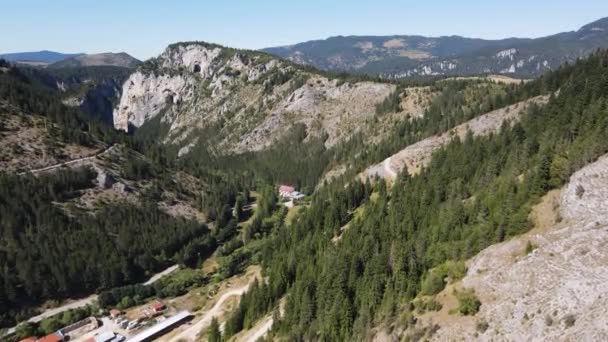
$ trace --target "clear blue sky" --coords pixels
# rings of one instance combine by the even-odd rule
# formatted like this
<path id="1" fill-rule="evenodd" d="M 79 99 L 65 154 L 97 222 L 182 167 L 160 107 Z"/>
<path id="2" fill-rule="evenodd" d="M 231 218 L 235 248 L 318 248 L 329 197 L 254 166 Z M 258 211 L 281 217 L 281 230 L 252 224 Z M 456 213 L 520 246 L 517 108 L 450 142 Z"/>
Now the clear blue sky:
<path id="1" fill-rule="evenodd" d="M 45 49 L 63 52 L 114 52 L 125 51 L 142 60 L 157 55 L 170 43 L 189 40 L 202 40 L 240 48 L 258 48 L 288 44 L 337 35 L 366 35 L 417 34 L 434 36 L 455 34 L 470 37 L 490 38 L 517 37 L 538 37 L 558 32 L 578 29 L 581 25 L 608 15 L 608 0 L 509 0 L 504 1 L 482 0 L 304 0 L 114 0 L 3 0 L 0 4 L 0 53 L 41 50 Z"/>

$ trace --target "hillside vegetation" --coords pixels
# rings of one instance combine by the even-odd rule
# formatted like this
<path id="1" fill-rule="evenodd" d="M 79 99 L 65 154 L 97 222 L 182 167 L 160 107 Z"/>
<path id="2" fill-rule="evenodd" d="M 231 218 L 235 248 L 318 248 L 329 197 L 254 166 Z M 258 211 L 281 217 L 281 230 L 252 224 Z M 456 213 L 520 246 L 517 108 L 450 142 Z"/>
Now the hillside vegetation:
<path id="1" fill-rule="evenodd" d="M 571 174 L 608 151 L 604 136 L 608 127 L 606 100 L 608 65 L 608 53 L 600 52 L 573 66 L 564 67 L 554 74 L 534 82 L 530 87 L 540 89 L 560 89 L 559 95 L 551 97 L 546 106 L 530 108 L 520 122 L 511 127 L 505 126 L 498 134 L 475 138 L 470 135 L 463 140 L 456 140 L 435 154 L 429 166 L 417 176 L 409 177 L 404 172 L 390 190 L 381 180 L 371 187 L 355 183 L 344 189 L 342 185 L 325 187 L 316 194 L 311 204 L 290 227 L 277 227 L 262 254 L 266 273 L 269 277 L 268 289 L 259 290 L 259 297 L 274 301 L 289 292 L 285 316 L 276 326 L 275 334 L 285 336 L 292 340 L 343 340 L 369 338 L 374 326 L 394 326 L 403 328 L 408 326 L 409 302 L 417 296 L 430 269 L 450 260 L 462 260 L 472 257 L 483 248 L 530 229 L 528 215 L 533 204 L 549 190 L 563 185 Z M 331 243 L 331 237 L 350 219 L 349 212 L 366 202 L 364 214 L 351 223 L 338 244 Z M 379 195 L 375 201 L 368 201 L 372 191 Z"/>
<path id="2" fill-rule="evenodd" d="M 380 82 L 324 75 L 262 53 L 235 50 L 204 43 L 183 43 L 170 46 L 159 58 L 146 62 L 126 80 L 113 123 L 130 134 L 113 131 L 74 108 L 66 106 L 37 76 L 5 63 L 0 64 L 0 130 L 19 132 L 36 128 L 39 142 L 52 139 L 61 147 L 71 145 L 104 150 L 92 158 L 47 172 L 17 175 L 28 163 L 11 153 L 18 166 L 0 173 L 0 324 L 6 327 L 31 314 L 44 301 L 101 291 L 104 306 L 139 303 L 141 299 L 169 293 L 132 284 L 174 262 L 197 269 L 213 252 L 218 264 L 211 277 L 226 280 L 252 264 L 260 264 L 264 271 L 225 321 L 223 337 L 228 338 L 271 315 L 274 323 L 270 338 L 298 341 L 309 340 L 338 341 L 374 339 L 382 331 L 397 339 L 433 338 L 436 328 L 416 326 L 416 315 L 442 306 L 432 297 L 446 288 L 446 282 L 466 276 L 464 262 L 484 249 L 530 230 L 530 209 L 549 191 L 563 186 L 572 174 L 608 151 L 608 52 L 602 50 L 572 65 L 565 65 L 531 82 L 506 84 L 481 79 L 412 83 Z M 400 172 L 391 185 L 381 179 L 359 179 L 357 174 L 408 146 L 443 133 L 445 138 L 426 158 L 418 173 Z M 287 212 L 275 191 L 278 183 L 290 183 L 308 195 L 286 224 Z M 454 314 L 475 315 L 484 305 L 475 292 L 464 288 L 455 295 L 458 304 Z M 519 118 L 480 134 L 465 131 L 463 123 L 485 120 L 487 112 L 499 118 Z M 537 104 L 513 111 L 513 104 L 540 98 Z M 0 134 L 0 143 L 23 135 Z M 274 311 L 283 299 L 285 312 Z M 191 279 L 202 281 L 194 269 Z M 55 158 L 50 164 L 68 159 Z"/>

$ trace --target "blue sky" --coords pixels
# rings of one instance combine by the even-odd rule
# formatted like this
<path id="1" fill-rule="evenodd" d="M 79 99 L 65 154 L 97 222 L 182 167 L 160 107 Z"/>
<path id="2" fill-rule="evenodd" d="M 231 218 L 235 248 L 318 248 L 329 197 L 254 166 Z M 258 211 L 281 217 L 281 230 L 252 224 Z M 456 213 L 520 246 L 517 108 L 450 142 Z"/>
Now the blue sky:
<path id="1" fill-rule="evenodd" d="M 45 49 L 63 52 L 84 52 L 88 53 L 125 51 L 142 60 L 157 55 L 170 43 L 189 40 L 202 40 L 240 48 L 258 48 L 288 44 L 337 35 L 366 35 L 417 34 L 434 36 L 455 34 L 470 37 L 491 38 L 516 37 L 538 37 L 558 32 L 578 29 L 581 25 L 608 15 L 608 0 L 509 0 L 505 1 L 443 0 L 332 0 L 190 0 L 2 0 L 0 4 L 0 53 L 41 50 Z"/>

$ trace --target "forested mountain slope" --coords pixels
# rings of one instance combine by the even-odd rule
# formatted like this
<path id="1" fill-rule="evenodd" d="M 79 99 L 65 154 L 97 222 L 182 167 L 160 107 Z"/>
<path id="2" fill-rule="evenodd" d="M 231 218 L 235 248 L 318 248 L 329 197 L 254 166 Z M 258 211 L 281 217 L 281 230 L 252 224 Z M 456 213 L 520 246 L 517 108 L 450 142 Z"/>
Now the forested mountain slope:
<path id="1" fill-rule="evenodd" d="M 109 66 L 76 66 L 61 68 L 21 68 L 22 72 L 26 74 L 32 81 L 51 90 L 54 96 L 61 99 L 64 104 L 71 107 L 76 107 L 86 114 L 95 119 L 103 122 L 110 126 L 112 125 L 112 116 L 113 110 L 120 98 L 122 90 L 122 85 L 132 72 L 132 68 Z"/>
<path id="2" fill-rule="evenodd" d="M 3 148 L 0 175 L 0 270 L 0 326 L 12 325 L 16 319 L 29 315 L 44 301 L 77 296 L 136 282 L 167 265 L 175 263 L 192 264 L 215 248 L 215 239 L 203 222 L 206 218 L 200 205 L 201 194 L 205 188 L 195 177 L 171 169 L 152 148 L 145 149 L 146 157 L 133 149 L 144 151 L 145 140 L 119 135 L 75 109 L 65 106 L 52 90 L 39 84 L 37 79 L 20 69 L 0 60 L 0 144 Z M 28 171 L 53 165 L 61 167 L 33 173 Z"/>
<path id="3" fill-rule="evenodd" d="M 487 40 L 467 38 L 456 36 L 431 37 L 413 36 L 342 36 L 296 44 L 291 46 L 268 48 L 263 51 L 287 58 L 297 63 L 312 65 L 324 70 L 357 72 L 372 75 L 381 75 L 388 78 L 397 78 L 436 75 L 469 75 L 491 73 L 512 74 L 535 78 L 550 69 L 555 69 L 565 62 L 572 62 L 591 53 L 597 49 L 608 47 L 608 19 L 604 18 L 584 26 L 577 31 L 560 33 L 545 37 L 534 39 L 511 38 L 500 40 Z"/>
<path id="4" fill-rule="evenodd" d="M 117 128 L 132 129 L 129 135 L 111 130 L 74 108 L 65 107 L 57 93 L 36 75 L 3 62 L 0 66 L 1 142 L 18 138 L 36 145 L 54 139 L 60 153 L 73 144 L 103 153 L 49 172 L 18 175 L 29 162 L 16 152 L 0 176 L 0 324 L 7 326 L 32 313 L 41 302 L 102 291 L 105 306 L 118 304 L 123 297 L 150 296 L 150 288 L 124 287 L 173 262 L 197 268 L 213 250 L 220 261 L 214 277 L 225 280 L 251 264 L 262 264 L 264 281 L 253 283 L 226 322 L 223 334 L 226 339 L 271 313 L 285 299 L 284 315 L 275 314 L 271 339 L 330 341 L 439 337 L 443 328 L 421 319 L 421 312 L 439 309 L 437 294 L 467 274 L 465 262 L 484 249 L 530 230 L 530 210 L 551 190 L 562 187 L 573 173 L 608 152 L 608 53 L 603 51 L 526 83 L 503 84 L 482 79 L 429 81 L 425 83 L 394 83 L 330 76 L 260 53 L 235 50 L 204 43 L 181 43 L 170 46 L 159 58 L 144 63 L 124 82 L 122 96 L 113 119 Z M 383 179 L 359 181 L 358 173 L 407 147 L 434 136 L 443 136 L 441 144 L 423 156 L 425 161 L 417 173 L 400 172 L 389 186 Z M 292 184 L 310 195 L 294 214 L 278 202 L 276 184 Z M 461 287 L 453 314 L 474 315 L 484 306 L 484 295 Z M 488 112 L 497 124 L 505 117 L 513 122 L 466 134 L 466 122 L 486 122 Z M 257 190 L 254 214 L 248 218 L 241 209 L 254 200 L 250 190 Z M 52 153 L 32 148 L 24 158 Z M 52 157 L 43 166 L 78 156 Z M 319 183 L 330 172 L 335 176 L 331 183 Z M 524 108 L 521 101 L 538 102 Z M 458 134 L 446 133 L 457 127 Z"/>
<path id="5" fill-rule="evenodd" d="M 503 108 L 498 109 L 475 118 L 459 125 L 442 134 L 430 137 L 408 146 L 404 149 L 386 159 L 381 163 L 370 167 L 364 171 L 364 176 L 373 179 L 377 177 L 389 180 L 394 180 L 400 172 L 407 172 L 411 175 L 417 174 L 423 168 L 428 166 L 432 159 L 434 153 L 452 141 L 457 138 L 461 140 L 466 139 L 468 134 L 475 136 L 483 136 L 497 133 L 502 129 L 504 124 L 512 125 L 519 121 L 520 115 L 528 110 L 532 106 L 544 105 L 548 99 L 548 95 L 540 95 Z"/>
<path id="6" fill-rule="evenodd" d="M 448 277 L 456 279 L 464 275 L 463 261 L 477 254 L 480 250 L 531 229 L 528 217 L 532 206 L 549 190 L 561 187 L 574 171 L 595 160 L 608 151 L 604 137 L 608 130 L 607 95 L 608 53 L 603 51 L 573 66 L 567 66 L 528 85 L 551 96 L 546 106 L 530 108 L 513 127 L 505 126 L 496 134 L 457 139 L 434 154 L 430 165 L 413 178 L 402 172 L 391 189 L 381 180 L 373 186 L 356 182 L 345 188 L 340 184 L 325 187 L 316 193 L 311 203 L 292 225 L 278 228 L 264 251 L 263 264 L 270 281 L 247 301 L 276 300 L 288 293 L 285 318 L 276 323 L 274 334 L 293 340 L 369 340 L 380 331 L 393 331 L 396 340 L 426 336 L 431 338 L 441 327 L 417 326 L 414 312 L 421 304 L 411 302 L 420 294 L 432 296 L 443 288 Z M 470 315 L 480 310 L 475 293 L 463 291 L 458 297 L 461 302 L 455 314 Z M 349 227 L 336 245 L 331 240 L 349 220 Z M 363 205 L 366 210 L 351 221 L 352 210 Z M 601 252 L 596 245 L 588 247 L 595 253 Z M 421 310 L 434 310 L 430 304 Z M 246 306 L 239 309 L 242 314 L 248 310 Z M 550 95 L 559 88 L 559 95 Z"/>

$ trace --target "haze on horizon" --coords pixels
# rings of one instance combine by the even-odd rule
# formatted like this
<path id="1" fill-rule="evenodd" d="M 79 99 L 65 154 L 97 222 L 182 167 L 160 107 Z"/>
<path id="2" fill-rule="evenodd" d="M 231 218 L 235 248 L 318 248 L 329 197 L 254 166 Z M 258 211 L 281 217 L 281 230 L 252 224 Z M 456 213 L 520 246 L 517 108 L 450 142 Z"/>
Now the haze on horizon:
<path id="1" fill-rule="evenodd" d="M 70 53 L 126 52 L 140 59 L 146 59 L 157 55 L 169 44 L 179 41 L 197 40 L 213 42 L 232 47 L 254 49 L 291 44 L 338 35 L 421 35 L 430 36 L 457 35 L 476 38 L 495 39 L 510 37 L 540 37 L 560 32 L 576 30 L 583 25 L 608 15 L 608 2 L 597 0 L 582 0 L 577 2 L 577 10 L 572 12 L 572 2 L 563 0 L 551 1 L 547 0 L 533 1 L 514 0 L 504 3 L 467 0 L 455 2 L 446 0 L 418 1 L 377 0 L 373 1 L 353 0 L 334 0 L 331 6 L 320 0 L 293 3 L 275 0 L 248 1 L 238 0 L 208 3 L 197 1 L 126 1 L 108 0 L 101 2 L 66 0 L 51 2 L 43 0 L 21 0 L 4 4 L 0 22 L 0 29 L 5 33 L 0 44 L 0 53 L 48 50 Z"/>

